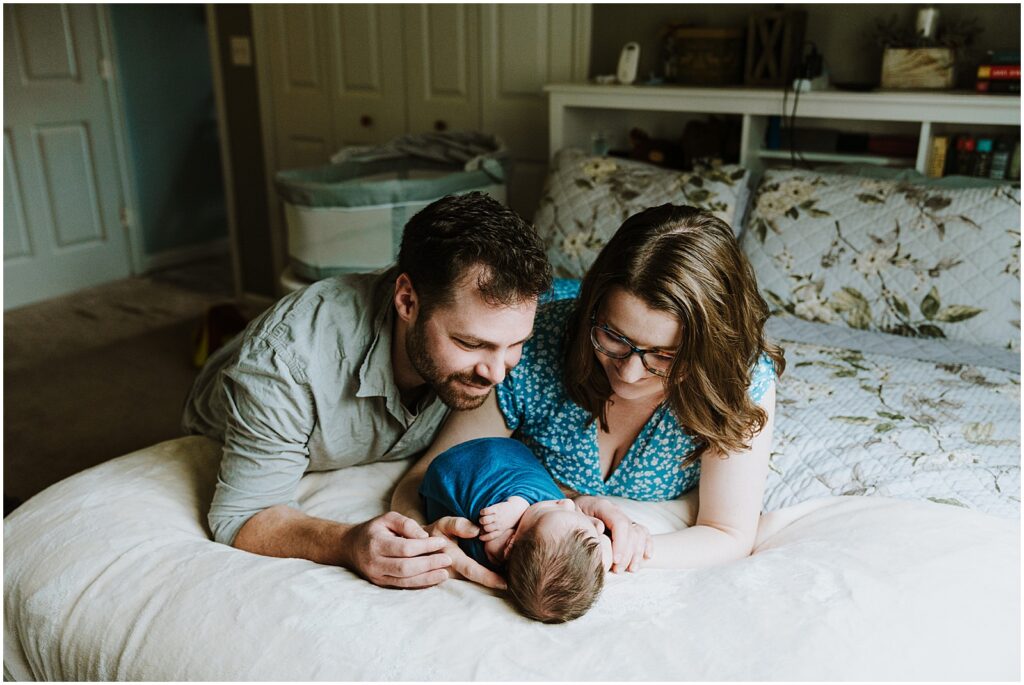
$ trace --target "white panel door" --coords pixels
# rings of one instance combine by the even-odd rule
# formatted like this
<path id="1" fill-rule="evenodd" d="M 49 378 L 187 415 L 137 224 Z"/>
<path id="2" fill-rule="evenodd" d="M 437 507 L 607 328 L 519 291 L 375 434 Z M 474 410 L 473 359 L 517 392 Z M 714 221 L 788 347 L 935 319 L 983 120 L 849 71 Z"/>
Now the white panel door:
<path id="1" fill-rule="evenodd" d="M 404 134 L 406 129 L 405 102 L 405 83 L 401 7 L 396 4 L 336 4 L 322 6 L 328 31 L 330 85 L 333 91 L 332 104 L 335 139 L 338 146 L 380 144 Z"/>
<path id="2" fill-rule="evenodd" d="M 403 5 L 403 19 L 405 38 L 405 63 L 408 80 L 406 105 L 408 116 L 409 132 L 415 134 L 431 131 L 456 130 L 479 130 L 481 125 L 480 100 L 480 75 L 479 6 L 460 4 Z"/>
<path id="3" fill-rule="evenodd" d="M 310 4 L 267 5 L 253 9 L 265 11 L 271 72 L 276 169 L 289 169 L 326 164 L 337 147 L 333 136 L 331 102 L 326 56 L 327 30 L 319 6 Z"/>
<path id="4" fill-rule="evenodd" d="M 110 53 L 105 47 L 101 9 L 94 5 L 52 5 L 4 4 L 4 309 L 8 309 L 131 275 L 130 248 L 121 220 L 122 193 L 109 93 L 103 70 Z"/>
<path id="5" fill-rule="evenodd" d="M 558 4 L 481 4 L 482 122 L 485 131 L 496 133 L 503 138 L 514 159 L 544 161 L 547 157 L 547 99 L 542 87 L 547 83 L 572 81 L 586 77 L 587 60 L 582 58 L 576 47 L 576 36 L 584 30 L 589 32 L 589 6 Z"/>
<path id="6" fill-rule="evenodd" d="M 557 4 L 481 4 L 481 113 L 483 130 L 498 135 L 508 147 L 512 161 L 508 184 L 508 204 L 527 219 L 532 217 L 539 202 L 547 169 L 548 147 L 548 105 L 543 86 L 548 83 L 586 79 L 589 57 L 590 5 Z"/>

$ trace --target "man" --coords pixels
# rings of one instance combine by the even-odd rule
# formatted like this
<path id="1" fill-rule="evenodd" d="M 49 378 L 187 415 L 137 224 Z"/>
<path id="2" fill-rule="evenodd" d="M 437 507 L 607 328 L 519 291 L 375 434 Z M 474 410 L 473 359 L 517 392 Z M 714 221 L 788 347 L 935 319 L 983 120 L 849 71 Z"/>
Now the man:
<path id="1" fill-rule="evenodd" d="M 476 408 L 519 360 L 523 343 L 532 331 L 537 297 L 551 285 L 551 275 L 540 237 L 518 215 L 482 193 L 443 197 L 416 214 L 405 226 L 398 264 L 385 272 L 347 275 L 324 280 L 282 299 L 209 360 L 197 379 L 186 405 L 183 427 L 225 443 L 219 476 L 208 519 L 216 541 L 263 555 L 300 558 L 347 567 L 379 586 L 427 587 L 457 574 L 492 587 L 503 587 L 503 579 L 468 558 L 451 538 L 476 536 L 478 528 L 466 519 L 444 519 L 426 528 L 394 511 L 362 523 L 350 524 L 311 517 L 296 510 L 295 489 L 303 473 L 415 456 L 429 446 L 448 410 Z"/>

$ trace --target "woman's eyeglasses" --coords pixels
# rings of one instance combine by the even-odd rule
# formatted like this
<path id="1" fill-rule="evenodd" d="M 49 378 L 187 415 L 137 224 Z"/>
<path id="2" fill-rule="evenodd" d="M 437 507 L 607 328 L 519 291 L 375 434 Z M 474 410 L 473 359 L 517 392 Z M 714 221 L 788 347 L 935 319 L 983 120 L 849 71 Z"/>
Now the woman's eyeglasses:
<path id="1" fill-rule="evenodd" d="M 643 349 L 636 346 L 627 338 L 611 330 L 606 325 L 597 323 L 595 318 L 592 318 L 591 335 L 591 342 L 597 351 L 613 359 L 624 359 L 634 354 L 638 354 L 645 368 L 651 373 L 660 377 L 668 377 L 674 359 L 673 355 L 667 355 L 655 349 Z"/>

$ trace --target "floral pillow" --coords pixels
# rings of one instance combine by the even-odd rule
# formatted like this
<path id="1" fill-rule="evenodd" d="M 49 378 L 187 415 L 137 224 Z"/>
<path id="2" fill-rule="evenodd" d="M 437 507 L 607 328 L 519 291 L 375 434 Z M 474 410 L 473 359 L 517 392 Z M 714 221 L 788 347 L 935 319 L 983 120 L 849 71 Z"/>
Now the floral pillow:
<path id="1" fill-rule="evenodd" d="M 1017 350 L 1020 338 L 1020 188 L 1009 183 L 987 188 L 939 188 L 896 180 L 882 180 L 798 170 L 768 170 L 759 184 L 742 244 L 773 313 L 790 314 L 805 319 L 915 337 L 941 337 Z"/>
<path id="2" fill-rule="evenodd" d="M 666 169 L 639 162 L 611 157 L 590 156 L 578 149 L 568 148 L 556 153 L 534 221 L 547 247 L 547 253 L 557 276 L 580 279 L 603 247 L 625 219 L 642 209 L 667 203 L 691 205 L 712 212 L 738 231 L 748 194 L 748 172 L 742 167 L 731 165 L 688 172 Z"/>

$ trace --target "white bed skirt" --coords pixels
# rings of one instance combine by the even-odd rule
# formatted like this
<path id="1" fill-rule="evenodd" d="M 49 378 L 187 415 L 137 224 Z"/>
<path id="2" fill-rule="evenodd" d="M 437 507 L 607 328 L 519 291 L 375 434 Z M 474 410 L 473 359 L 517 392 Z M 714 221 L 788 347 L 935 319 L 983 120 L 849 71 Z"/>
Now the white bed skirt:
<path id="1" fill-rule="evenodd" d="M 836 497 L 804 503 L 764 515 L 754 556 L 714 568 L 611 576 L 601 599 L 585 617 L 565 625 L 544 625 L 519 617 L 498 594 L 460 580 L 420 592 L 375 588 L 348 571 L 306 561 L 260 557 L 210 542 L 205 521 L 219 459 L 219 446 L 201 437 L 163 443 L 100 465 L 53 486 L 19 508 L 4 521 L 4 679 L 216 681 L 265 680 L 1020 680 L 1020 523 L 942 504 L 863 497 Z M 307 513 L 342 520 L 362 520 L 384 511 L 393 485 L 406 462 L 370 465 L 303 478 L 299 501 Z M 692 499 L 655 505 L 623 502 L 633 516 L 657 532 L 682 527 L 693 512 Z"/>

